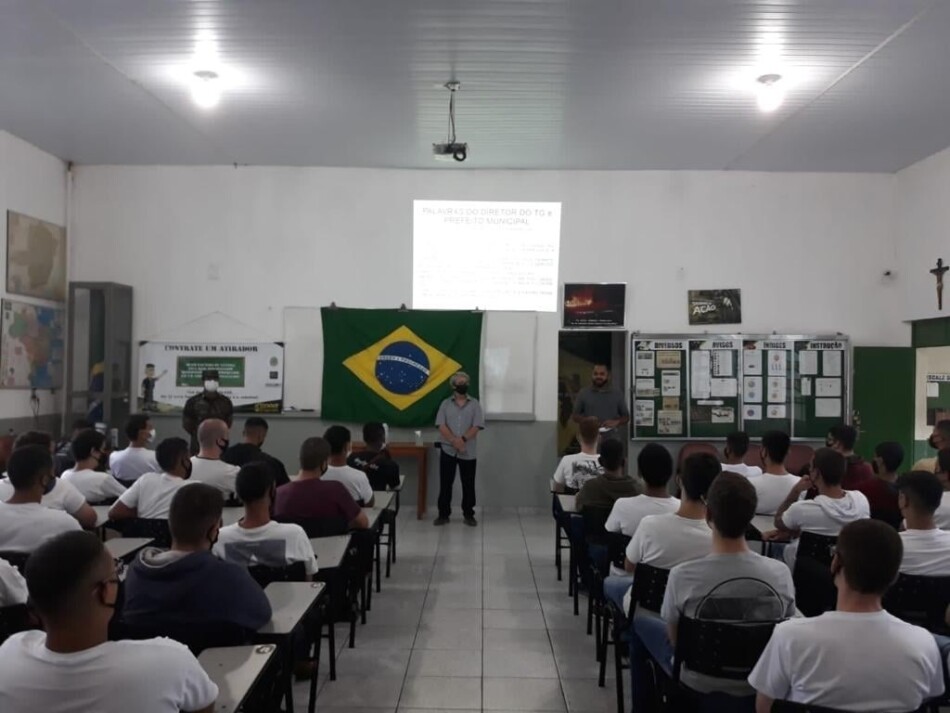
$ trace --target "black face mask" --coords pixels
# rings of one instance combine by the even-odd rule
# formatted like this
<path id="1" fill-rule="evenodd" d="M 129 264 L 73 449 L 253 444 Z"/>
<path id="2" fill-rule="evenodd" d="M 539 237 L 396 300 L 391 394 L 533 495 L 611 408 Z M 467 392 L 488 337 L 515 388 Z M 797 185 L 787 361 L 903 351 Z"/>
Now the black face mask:
<path id="1" fill-rule="evenodd" d="M 455 386 L 455 392 L 461 395 L 464 395 L 468 393 L 469 385 L 467 384 L 459 384 Z"/>
<path id="2" fill-rule="evenodd" d="M 872 470 L 875 474 L 879 474 L 879 469 L 877 460 L 872 460 L 871 464 Z"/>
<path id="3" fill-rule="evenodd" d="M 934 449 L 938 449 L 934 435 L 931 435 L 928 439 L 927 443 L 930 447 Z"/>

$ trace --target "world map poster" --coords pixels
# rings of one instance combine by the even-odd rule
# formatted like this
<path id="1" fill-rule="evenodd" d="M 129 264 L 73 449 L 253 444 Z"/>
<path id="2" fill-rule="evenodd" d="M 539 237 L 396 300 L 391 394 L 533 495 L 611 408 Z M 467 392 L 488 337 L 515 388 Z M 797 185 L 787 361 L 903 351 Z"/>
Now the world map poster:
<path id="1" fill-rule="evenodd" d="M 64 310 L 45 307 L 3 299 L 0 332 L 0 388 L 23 388 L 52 389 L 61 388 L 63 377 L 64 347 Z"/>

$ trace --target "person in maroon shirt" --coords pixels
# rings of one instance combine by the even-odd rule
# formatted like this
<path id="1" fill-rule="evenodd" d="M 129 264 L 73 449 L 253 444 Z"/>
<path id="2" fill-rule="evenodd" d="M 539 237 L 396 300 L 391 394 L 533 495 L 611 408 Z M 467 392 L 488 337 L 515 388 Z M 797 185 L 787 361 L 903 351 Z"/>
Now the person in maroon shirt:
<path id="1" fill-rule="evenodd" d="M 300 470 L 295 479 L 277 489 L 274 510 L 274 519 L 336 518 L 348 523 L 350 529 L 368 529 L 368 518 L 341 482 L 321 481 L 321 476 L 327 471 L 330 449 L 329 443 L 322 438 L 314 437 L 305 440 L 301 446 L 299 456 Z"/>
<path id="2" fill-rule="evenodd" d="M 904 458 L 903 447 L 898 442 L 882 442 L 876 446 L 874 459 L 871 464 L 875 477 L 860 481 L 855 489 L 861 491 L 868 499 L 872 518 L 881 520 L 898 528 L 902 519 L 898 503 L 898 492 L 896 486 L 897 475 Z"/>
<path id="3" fill-rule="evenodd" d="M 874 477 L 873 471 L 870 465 L 853 451 L 857 440 L 858 434 L 855 428 L 846 424 L 841 424 L 830 429 L 826 439 L 826 446 L 835 450 L 840 453 L 846 458 L 847 470 L 840 486 L 846 490 L 856 490 L 861 483 Z"/>

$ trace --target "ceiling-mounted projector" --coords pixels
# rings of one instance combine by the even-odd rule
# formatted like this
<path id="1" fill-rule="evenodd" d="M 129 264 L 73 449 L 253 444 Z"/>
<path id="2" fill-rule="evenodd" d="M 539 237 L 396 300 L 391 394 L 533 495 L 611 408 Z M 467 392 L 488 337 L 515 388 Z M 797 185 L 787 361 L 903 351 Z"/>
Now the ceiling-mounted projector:
<path id="1" fill-rule="evenodd" d="M 468 144 L 456 141 L 455 118 L 455 97 L 461 86 L 459 81 L 450 81 L 443 86 L 450 91 L 449 112 L 449 133 L 447 141 L 438 143 L 433 143 L 432 148 L 433 156 L 436 160 L 464 162 L 467 158 Z"/>

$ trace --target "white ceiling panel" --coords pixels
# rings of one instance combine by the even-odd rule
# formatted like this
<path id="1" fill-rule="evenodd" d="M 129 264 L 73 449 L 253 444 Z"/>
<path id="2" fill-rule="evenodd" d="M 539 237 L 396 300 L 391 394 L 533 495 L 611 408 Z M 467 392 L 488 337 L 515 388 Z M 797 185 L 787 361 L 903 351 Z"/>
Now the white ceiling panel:
<path id="1" fill-rule="evenodd" d="M 84 163 L 249 164 L 433 167 L 430 143 L 446 138 L 447 92 L 436 87 L 452 77 L 462 82 L 457 115 L 458 138 L 470 143 L 469 168 L 716 169 L 894 171 L 950 144 L 950 76 L 942 71 L 950 59 L 950 0 L 478 0 L 0 0 L 0 126 L 62 157 Z M 225 90 L 221 105 L 210 111 L 194 106 L 187 87 L 196 52 L 212 47 Z M 761 114 L 755 106 L 754 77 L 777 68 L 789 79 L 786 103 L 773 114 Z"/>

